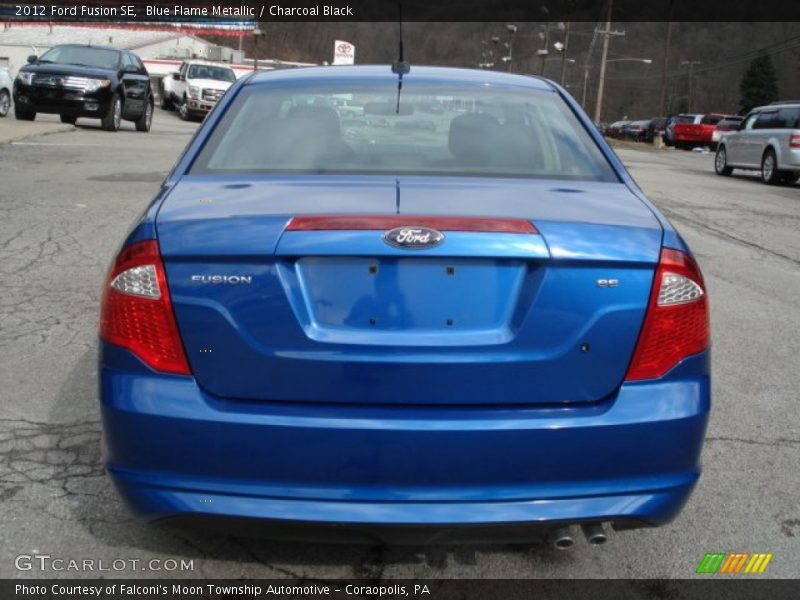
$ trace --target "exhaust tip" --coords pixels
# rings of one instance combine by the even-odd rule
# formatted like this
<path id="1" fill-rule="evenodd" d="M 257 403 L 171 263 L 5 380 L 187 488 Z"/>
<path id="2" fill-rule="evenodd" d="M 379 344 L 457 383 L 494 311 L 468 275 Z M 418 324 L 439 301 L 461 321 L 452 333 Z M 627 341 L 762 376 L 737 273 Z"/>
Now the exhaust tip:
<path id="1" fill-rule="evenodd" d="M 593 524 L 582 524 L 582 530 L 588 542 L 592 545 L 601 545 L 606 543 L 608 539 L 602 524 L 595 523 Z"/>
<path id="2" fill-rule="evenodd" d="M 574 545 L 575 541 L 570 531 L 569 527 L 560 527 L 555 529 L 551 533 L 551 537 L 553 545 L 556 549 L 563 550 L 568 549 Z"/>

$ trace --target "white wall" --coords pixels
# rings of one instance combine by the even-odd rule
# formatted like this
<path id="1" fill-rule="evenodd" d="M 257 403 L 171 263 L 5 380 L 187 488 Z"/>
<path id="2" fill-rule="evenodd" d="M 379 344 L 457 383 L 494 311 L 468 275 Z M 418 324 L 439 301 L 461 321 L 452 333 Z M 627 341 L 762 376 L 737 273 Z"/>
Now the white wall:
<path id="1" fill-rule="evenodd" d="M 27 57 L 32 54 L 40 55 L 49 48 L 45 46 L 39 46 L 35 48 L 27 46 L 0 45 L 0 66 L 6 61 L 2 59 L 8 59 L 8 66 L 11 76 L 14 77 L 19 69 L 27 63 Z"/>

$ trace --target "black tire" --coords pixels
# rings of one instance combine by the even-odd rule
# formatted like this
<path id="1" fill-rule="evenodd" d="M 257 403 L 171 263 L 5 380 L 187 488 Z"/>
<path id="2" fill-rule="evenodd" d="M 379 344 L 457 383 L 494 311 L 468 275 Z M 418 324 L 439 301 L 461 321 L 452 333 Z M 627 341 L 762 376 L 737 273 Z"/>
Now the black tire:
<path id="1" fill-rule="evenodd" d="M 160 108 L 169 111 L 174 110 L 174 106 L 170 98 L 168 93 L 164 90 L 163 83 L 160 92 Z"/>
<path id="2" fill-rule="evenodd" d="M 10 110 L 11 106 L 11 96 L 7 90 L 3 89 L 4 90 L 0 90 L 0 117 L 5 117 Z"/>
<path id="3" fill-rule="evenodd" d="M 61 114 L 60 117 L 61 122 L 65 124 L 69 124 L 73 125 L 77 122 L 77 117 L 73 116 L 65 115 Z"/>
<path id="4" fill-rule="evenodd" d="M 781 182 L 782 176 L 777 167 L 777 161 L 775 153 L 770 147 L 763 153 L 761 164 L 761 178 L 762 182 L 771 185 L 775 185 Z"/>
<path id="5" fill-rule="evenodd" d="M 734 169 L 727 164 L 727 155 L 725 146 L 719 145 L 716 152 L 714 165 L 716 174 L 722 176 L 730 176 Z"/>
<path id="6" fill-rule="evenodd" d="M 35 120 L 36 112 L 34 111 L 27 110 L 18 106 L 15 106 L 15 118 L 18 120 L 27 121 L 31 121 Z"/>
<path id="7" fill-rule="evenodd" d="M 122 118 L 122 101 L 119 95 L 115 94 L 110 103 L 106 115 L 102 117 L 101 123 L 102 129 L 113 132 L 118 131 L 120 127 Z"/>
<path id="8" fill-rule="evenodd" d="M 142 115 L 135 123 L 135 127 L 137 131 L 142 132 L 149 132 L 151 127 L 153 115 L 153 104 L 152 100 L 147 103 L 144 111 Z"/>
<path id="9" fill-rule="evenodd" d="M 182 103 L 178 107 L 178 111 L 180 119 L 184 121 L 187 121 L 191 120 L 191 115 L 189 111 L 188 100 L 184 95 Z"/>

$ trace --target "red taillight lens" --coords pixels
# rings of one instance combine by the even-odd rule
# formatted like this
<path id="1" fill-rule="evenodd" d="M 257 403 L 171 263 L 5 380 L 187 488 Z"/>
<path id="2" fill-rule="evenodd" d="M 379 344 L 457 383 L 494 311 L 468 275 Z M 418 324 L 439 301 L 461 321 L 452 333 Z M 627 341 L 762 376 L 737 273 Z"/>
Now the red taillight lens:
<path id="1" fill-rule="evenodd" d="M 164 270 L 157 242 L 151 240 L 137 243 L 121 251 L 109 273 L 104 290 L 100 317 L 100 337 L 107 342 L 127 348 L 154 370 L 184 375 L 191 374 L 174 317 Z"/>
<path id="2" fill-rule="evenodd" d="M 792 148 L 800 148 L 800 134 L 791 134 L 790 137 L 789 142 L 789 146 Z"/>
<path id="3" fill-rule="evenodd" d="M 645 319 L 629 370 L 626 376 L 626 381 L 649 379 L 661 377 L 684 358 L 708 348 L 710 341 L 710 333 L 707 298 L 702 275 L 695 261 L 683 252 L 663 248 L 657 269 Z"/>

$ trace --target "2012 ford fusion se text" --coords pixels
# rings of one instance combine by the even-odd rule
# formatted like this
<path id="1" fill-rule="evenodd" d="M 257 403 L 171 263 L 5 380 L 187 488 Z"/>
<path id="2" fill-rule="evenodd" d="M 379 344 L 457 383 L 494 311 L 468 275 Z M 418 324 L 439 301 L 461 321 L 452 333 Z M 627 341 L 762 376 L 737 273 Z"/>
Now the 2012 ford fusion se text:
<path id="1" fill-rule="evenodd" d="M 564 90 L 545 79 L 494 72 L 396 65 L 308 68 L 257 73 L 237 81 L 212 111 L 117 254 L 105 283 L 101 319 L 100 393 L 110 476 L 131 509 L 146 520 L 205 520 L 322 532 L 343 529 L 383 535 L 404 531 L 484 540 L 550 534 L 556 547 L 570 547 L 579 524 L 591 543 L 603 543 L 607 530 L 665 525 L 677 516 L 699 478 L 701 452 L 710 406 L 708 305 L 703 277 L 685 242 L 636 185 L 589 119 Z"/>

